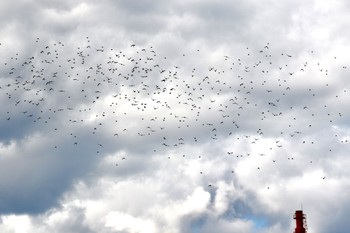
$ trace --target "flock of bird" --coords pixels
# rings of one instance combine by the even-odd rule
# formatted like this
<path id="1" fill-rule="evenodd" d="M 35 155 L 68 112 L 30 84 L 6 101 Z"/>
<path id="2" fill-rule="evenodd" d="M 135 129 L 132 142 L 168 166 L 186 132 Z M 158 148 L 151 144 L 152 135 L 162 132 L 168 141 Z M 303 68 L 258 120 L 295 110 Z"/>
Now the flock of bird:
<path id="1" fill-rule="evenodd" d="M 102 46 L 95 46 L 87 36 L 76 49 L 62 42 L 42 42 L 40 38 L 33 42 L 33 47 L 23 53 L 15 52 L 7 57 L 2 55 L 0 67 L 0 98 L 2 109 L 0 113 L 1 141 L 6 142 L 16 139 L 22 139 L 31 134 L 41 132 L 57 139 L 57 144 L 53 145 L 53 150 L 60 150 L 60 138 L 70 138 L 72 147 L 86 146 L 83 141 L 89 138 L 90 147 L 98 154 L 103 154 L 105 149 L 113 150 L 113 141 L 117 142 L 119 147 L 132 148 L 142 144 L 145 151 L 159 152 L 179 148 L 185 145 L 200 145 L 204 143 L 218 143 L 222 140 L 243 141 L 249 144 L 257 144 L 263 138 L 275 138 L 274 146 L 266 145 L 271 151 L 283 147 L 283 141 L 290 141 L 297 147 L 305 145 L 312 146 L 318 143 L 305 136 L 324 128 L 345 124 L 350 115 L 342 106 L 349 98 L 346 79 L 340 90 L 338 83 L 342 74 L 347 72 L 346 64 L 338 64 L 336 56 L 329 60 L 331 64 L 324 64 L 317 60 L 316 52 L 310 51 L 301 56 L 297 56 L 287 52 L 277 52 L 271 49 L 272 45 L 266 44 L 259 49 L 243 48 L 240 53 L 216 55 L 215 59 L 203 61 L 208 54 L 199 49 L 182 53 L 175 58 L 163 55 L 151 46 L 141 48 L 134 44 L 129 45 L 122 51 Z M 252 155 L 250 151 L 237 151 L 233 150 L 223 152 L 227 156 L 238 158 L 249 156 L 270 156 L 264 152 Z M 333 138 L 339 138 L 339 143 L 347 144 L 350 139 L 336 135 L 328 135 Z M 4 50 L 7 44 L 1 43 L 0 51 Z M 294 160 L 294 156 L 288 155 L 285 159 Z M 276 163 L 276 158 L 271 158 L 271 163 Z M 127 156 L 122 156 L 121 160 L 127 160 Z M 179 156 L 186 158 L 186 153 Z"/>

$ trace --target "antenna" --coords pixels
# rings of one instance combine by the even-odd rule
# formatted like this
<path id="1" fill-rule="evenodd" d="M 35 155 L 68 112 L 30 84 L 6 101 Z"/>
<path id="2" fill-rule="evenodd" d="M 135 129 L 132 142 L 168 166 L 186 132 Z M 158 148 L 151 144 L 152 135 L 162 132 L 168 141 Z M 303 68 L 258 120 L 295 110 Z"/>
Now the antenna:
<path id="1" fill-rule="evenodd" d="M 302 210 L 296 210 L 294 215 L 293 217 L 296 221 L 296 227 L 294 233 L 306 233 L 307 231 L 306 216 L 303 212 Z"/>

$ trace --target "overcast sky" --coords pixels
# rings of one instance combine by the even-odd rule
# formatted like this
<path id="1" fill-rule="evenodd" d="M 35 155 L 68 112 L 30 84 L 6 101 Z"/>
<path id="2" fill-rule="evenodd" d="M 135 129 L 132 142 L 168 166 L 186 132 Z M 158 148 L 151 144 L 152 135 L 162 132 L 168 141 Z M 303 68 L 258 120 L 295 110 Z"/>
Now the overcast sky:
<path id="1" fill-rule="evenodd" d="M 350 212 L 350 149 L 350 62 L 350 3 L 345 0 L 225 1 L 201 0 L 114 0 L 88 1 L 28 0 L 10 1 L 0 1 L 0 233 L 90 232 L 111 233 L 214 233 L 293 232 L 295 225 L 293 218 L 294 210 L 304 208 L 310 233 L 346 233 L 350 227 L 348 219 Z"/>

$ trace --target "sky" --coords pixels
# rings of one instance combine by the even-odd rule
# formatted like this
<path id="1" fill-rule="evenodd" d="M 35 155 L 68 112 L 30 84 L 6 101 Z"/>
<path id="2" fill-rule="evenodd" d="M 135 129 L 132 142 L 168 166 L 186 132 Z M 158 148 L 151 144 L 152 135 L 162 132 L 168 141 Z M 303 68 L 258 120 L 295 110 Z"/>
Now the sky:
<path id="1" fill-rule="evenodd" d="M 282 1 L 268 0 L 229 1 L 197 0 L 114 0 L 89 1 L 25 0 L 13 1 L 5 0 L 0 3 L 0 233 L 44 233 L 48 232 L 85 233 L 187 233 L 238 232 L 242 233 L 293 232 L 295 225 L 293 218 L 295 210 L 304 209 L 309 233 L 345 233 L 349 230 L 350 162 L 349 154 L 350 132 L 350 110 L 347 106 L 350 100 L 350 31 L 349 0 L 286 0 Z"/>

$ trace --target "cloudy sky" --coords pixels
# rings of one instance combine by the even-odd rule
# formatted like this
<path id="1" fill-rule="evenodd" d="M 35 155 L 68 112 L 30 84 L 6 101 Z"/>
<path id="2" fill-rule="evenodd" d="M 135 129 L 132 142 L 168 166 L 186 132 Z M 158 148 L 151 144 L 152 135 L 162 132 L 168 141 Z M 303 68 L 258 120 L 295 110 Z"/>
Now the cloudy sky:
<path id="1" fill-rule="evenodd" d="M 26 0 L 12 1 L 0 1 L 0 231 L 5 233 L 88 232 L 111 233 L 163 233 L 294 232 L 294 210 L 304 208 L 310 233 L 345 233 L 349 230 L 350 160 L 349 156 L 350 134 L 350 54 L 350 3 L 345 0 L 287 0 L 283 1 L 265 0 L 232 1 L 194 0 L 114 0 L 88 1 Z"/>

